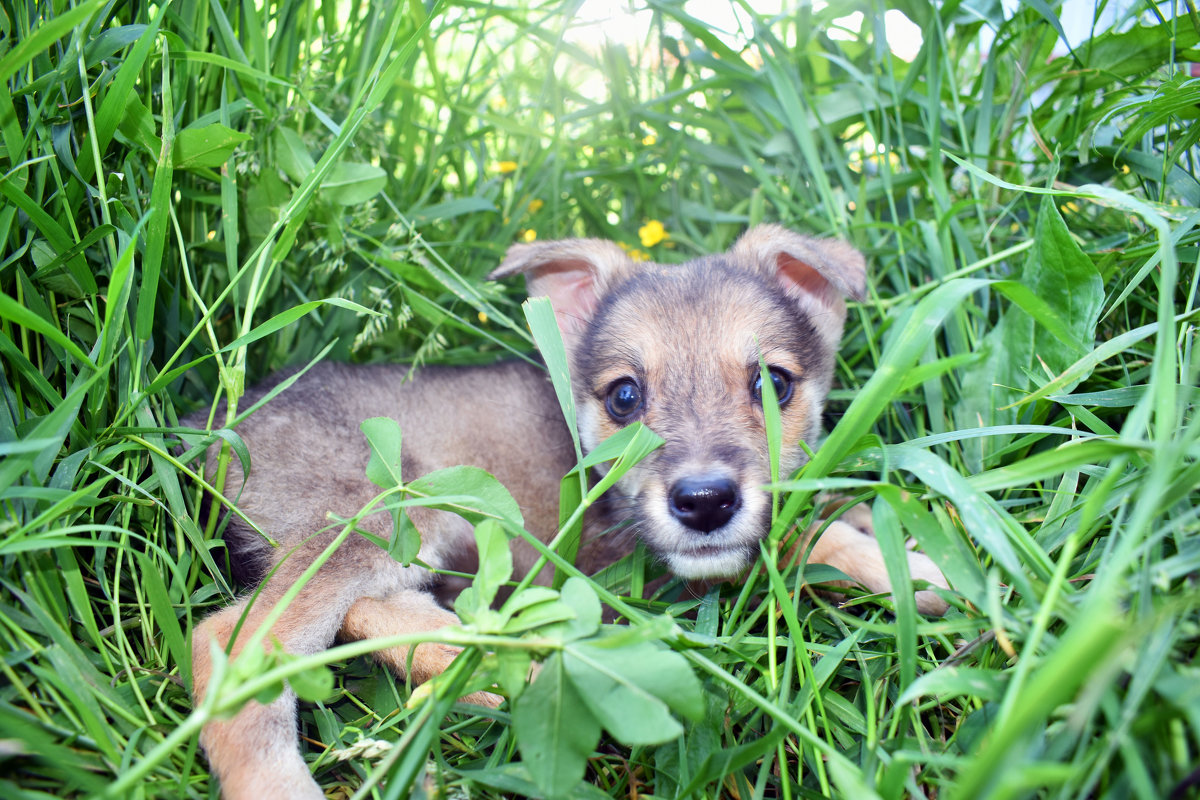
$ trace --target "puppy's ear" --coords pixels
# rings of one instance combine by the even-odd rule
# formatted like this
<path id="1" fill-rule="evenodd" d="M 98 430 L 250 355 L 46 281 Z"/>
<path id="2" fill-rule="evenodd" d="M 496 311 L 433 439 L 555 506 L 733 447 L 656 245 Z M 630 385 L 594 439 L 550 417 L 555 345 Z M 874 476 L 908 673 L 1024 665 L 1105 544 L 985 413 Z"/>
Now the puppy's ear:
<path id="1" fill-rule="evenodd" d="M 863 255 L 847 243 L 832 239 L 815 239 L 798 234 L 777 225 L 768 224 L 755 227 L 744 233 L 729 252 L 730 258 L 741 267 L 764 272 L 781 283 L 786 293 L 806 310 L 821 335 L 834 347 L 840 339 L 846 312 L 844 297 L 862 300 L 866 294 L 866 267 Z"/>
<path id="2" fill-rule="evenodd" d="M 527 244 L 516 244 L 510 247 L 503 262 L 488 277 L 494 281 L 522 272 L 526 277 L 528 292 L 531 297 L 546 296 L 551 300 L 562 335 L 570 350 L 579 335 L 591 321 L 600 299 L 610 286 L 633 267 L 633 260 L 614 242 L 596 239 L 571 239 Z"/>

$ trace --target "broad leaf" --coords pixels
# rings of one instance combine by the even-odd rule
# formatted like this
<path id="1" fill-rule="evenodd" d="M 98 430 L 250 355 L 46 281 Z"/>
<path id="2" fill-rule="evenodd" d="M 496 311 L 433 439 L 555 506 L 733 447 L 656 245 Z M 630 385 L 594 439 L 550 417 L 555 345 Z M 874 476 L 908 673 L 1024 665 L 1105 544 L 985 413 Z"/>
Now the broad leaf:
<path id="1" fill-rule="evenodd" d="M 568 678 L 562 656 L 556 653 L 545 662 L 537 678 L 520 697 L 513 714 L 518 746 L 530 776 L 547 797 L 554 798 L 567 795 L 582 779 L 587 759 L 599 742 L 600 726 L 577 693 L 574 682 Z"/>
<path id="2" fill-rule="evenodd" d="M 371 482 L 383 489 L 391 489 L 402 484 L 401 465 L 401 445 L 402 439 L 401 428 L 396 420 L 386 417 L 376 417 L 364 420 L 359 426 L 367 440 L 371 452 L 365 474 Z"/>
<path id="3" fill-rule="evenodd" d="M 599 599 L 589 581 L 574 576 L 566 580 L 561 591 L 562 602 L 574 610 L 575 616 L 566 626 L 563 635 L 568 640 L 583 638 L 595 634 L 601 624 L 602 610 Z"/>
<path id="4" fill-rule="evenodd" d="M 466 621 L 470 622 L 481 613 L 489 610 L 501 585 L 510 578 L 512 571 L 512 557 L 504 527 L 495 520 L 487 519 L 475 526 L 475 538 L 478 555 L 478 568 L 472 585 L 460 593 L 454 604 L 456 613 Z"/>
<path id="5" fill-rule="evenodd" d="M 345 206 L 356 205 L 367 201 L 379 193 L 385 185 L 387 174 L 382 168 L 369 164 L 352 162 L 348 163 L 343 162 L 334 166 L 321 185 L 322 196 L 333 203 Z"/>
<path id="6" fill-rule="evenodd" d="M 1092 349 L 1104 295 L 1103 283 L 1091 259 L 1077 246 L 1051 198 L 1042 199 L 1035 232 L 1035 246 L 1031 249 L 1019 281 L 1026 291 L 1002 285 L 998 288 L 1014 302 L 979 346 L 985 358 L 964 372 L 963 398 L 956 418 L 963 428 L 1017 423 L 1019 411 L 1003 408 L 1023 396 L 1032 386 L 1047 382 L 1046 370 L 1057 376 Z M 982 466 L 984 439 L 964 444 L 964 450 L 972 459 L 975 470 Z M 1008 438 L 999 436 L 986 442 L 995 449 L 1003 448 Z M 1067 392 L 1086 376 L 1081 375 L 1066 386 Z"/>
<path id="7" fill-rule="evenodd" d="M 474 524 L 490 518 L 499 520 L 514 528 L 524 528 L 524 523 L 519 505 L 506 488 L 493 476 L 483 469 L 472 466 L 455 466 L 435 471 L 410 482 L 406 485 L 410 492 L 423 498 L 404 501 L 403 505 L 419 505 L 451 511 L 458 514 Z"/>
<path id="8" fill-rule="evenodd" d="M 173 152 L 174 167 L 178 169 L 215 168 L 223 165 L 239 144 L 251 138 L 248 134 L 233 130 L 219 123 L 215 123 L 199 128 L 191 128 L 182 130 L 176 135 Z"/>
<path id="9" fill-rule="evenodd" d="M 682 732 L 682 725 L 671 716 L 668 706 L 694 719 L 703 714 L 703 697 L 699 682 L 682 657 L 660 645 L 648 642 L 620 648 L 605 647 L 591 641 L 570 644 L 564 650 L 564 662 L 569 676 L 590 710 L 609 732 L 624 744 L 659 744 L 676 737 Z"/>
<path id="10" fill-rule="evenodd" d="M 316 164 L 300 134 L 292 128 L 280 127 L 275 132 L 273 139 L 275 157 L 279 167 L 288 178 L 297 184 L 302 182 L 314 169 Z"/>

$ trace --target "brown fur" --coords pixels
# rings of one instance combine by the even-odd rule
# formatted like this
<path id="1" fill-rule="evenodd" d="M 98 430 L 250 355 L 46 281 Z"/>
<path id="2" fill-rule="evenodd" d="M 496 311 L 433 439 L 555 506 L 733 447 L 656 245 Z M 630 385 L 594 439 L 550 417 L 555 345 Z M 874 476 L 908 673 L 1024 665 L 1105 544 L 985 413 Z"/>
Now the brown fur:
<path id="1" fill-rule="evenodd" d="M 636 418 L 665 439 L 665 444 L 620 481 L 608 502 L 588 513 L 578 565 L 594 571 L 629 551 L 635 534 L 676 573 L 689 578 L 732 577 L 750 564 L 767 529 L 770 504 L 760 487 L 770 480 L 762 410 L 753 390 L 761 356 L 770 367 L 791 378 L 790 399 L 781 405 L 785 473 L 803 464 L 802 440 L 814 447 L 845 316 L 844 295 L 861 297 L 866 287 L 863 257 L 844 243 L 808 239 L 774 225 L 750 230 L 729 252 L 673 267 L 636 263 L 611 242 L 584 239 L 513 246 L 493 277 L 525 273 L 531 294 L 551 297 L 571 357 L 580 431 L 587 450 Z M 388 415 L 400 421 L 404 432 L 402 470 L 409 479 L 452 464 L 470 463 L 490 471 L 515 495 L 531 533 L 548 542 L 558 525 L 558 480 L 575 465 L 573 448 L 545 373 L 530 365 L 506 364 L 480 368 L 427 368 L 409 382 L 404 367 L 317 366 L 237 429 L 251 451 L 253 467 L 246 479 L 234 468 L 225 484 L 243 512 L 282 544 L 275 553 L 257 535 L 235 526 L 227 536 L 244 572 L 260 575 L 279 565 L 253 604 L 247 597 L 203 620 L 193 635 L 195 698 L 203 700 L 211 674 L 210 641 L 235 653 L 329 540 L 327 513 L 352 516 L 378 493 L 363 475 L 369 452 L 358 426 L 365 418 Z M 269 634 L 291 653 L 314 653 L 329 647 L 336 636 L 358 639 L 434 631 L 458 620 L 435 600 L 437 581 L 419 566 L 403 567 L 367 538 L 351 536 L 292 601 Z M 321 797 L 295 744 L 295 697 L 287 693 L 267 706 L 252 702 L 233 719 L 207 724 L 201 741 L 227 798 Z M 873 591 L 890 590 L 878 546 L 866 529 L 835 521 L 815 541 L 802 537 L 812 560 L 832 564 Z M 447 512 L 417 510 L 411 515 L 422 535 L 421 560 L 439 569 L 461 568 L 475 559 L 471 526 Z M 445 670 L 457 651 L 431 642 L 412 652 L 412 679 L 422 681 Z M 927 558 L 910 554 L 912 575 L 945 586 Z M 404 675 L 411 653 L 400 647 L 376 654 L 389 667 Z M 527 572 L 537 559 L 531 548 L 520 542 L 513 548 L 516 572 Z M 636 396 L 640 404 L 626 416 L 613 416 L 614 400 Z M 387 515 L 375 514 L 361 527 L 386 538 Z M 935 594 L 922 592 L 919 607 L 936 614 L 946 607 Z M 238 642 L 229 645 L 235 627 L 243 617 Z M 490 694 L 467 699 L 492 704 Z"/>

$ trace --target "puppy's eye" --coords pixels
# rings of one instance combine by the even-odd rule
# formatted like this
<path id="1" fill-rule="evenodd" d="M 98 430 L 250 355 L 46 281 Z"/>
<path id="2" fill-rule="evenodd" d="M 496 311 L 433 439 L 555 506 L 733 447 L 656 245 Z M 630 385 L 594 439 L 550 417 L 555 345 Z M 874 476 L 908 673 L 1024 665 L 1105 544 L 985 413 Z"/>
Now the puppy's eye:
<path id="1" fill-rule="evenodd" d="M 794 381 L 791 375 L 787 371 L 777 367 L 769 367 L 768 371 L 778 403 L 782 408 L 790 399 L 793 391 Z M 757 402 L 762 403 L 762 379 L 761 372 L 756 371 L 753 376 L 751 384 L 751 390 L 752 398 Z"/>
<path id="2" fill-rule="evenodd" d="M 627 420 L 640 410 L 643 404 L 642 393 L 636 382 L 628 378 L 623 378 L 613 383 L 609 388 L 606 400 L 606 409 L 612 418 L 617 421 Z"/>

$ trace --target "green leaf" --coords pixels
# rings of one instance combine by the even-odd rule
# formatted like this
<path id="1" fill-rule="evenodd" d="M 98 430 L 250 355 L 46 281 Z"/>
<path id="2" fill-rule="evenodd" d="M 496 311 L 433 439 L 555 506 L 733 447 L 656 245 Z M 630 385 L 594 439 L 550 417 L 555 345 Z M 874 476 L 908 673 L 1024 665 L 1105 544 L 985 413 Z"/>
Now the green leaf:
<path id="1" fill-rule="evenodd" d="M 587 492 L 588 503 L 594 503 L 609 488 L 622 478 L 630 469 L 656 449 L 664 444 L 664 440 L 640 422 L 634 422 L 619 430 L 587 454 L 576 468 L 575 472 L 581 472 L 608 461 L 613 461 L 612 465 Z"/>
<path id="2" fill-rule="evenodd" d="M 690 718 L 697 719 L 703 714 L 703 697 L 700 685 L 683 657 L 659 644 L 646 642 L 616 648 L 602 646 L 602 642 L 587 641 L 568 644 L 563 651 L 564 664 L 572 682 L 592 713 L 615 738 L 626 745 L 661 744 L 682 734 L 682 725 L 671 716 L 668 706 Z"/>
<path id="3" fill-rule="evenodd" d="M 528 298 L 522 305 L 524 315 L 549 373 L 556 397 L 574 447 L 577 462 L 582 461 L 583 453 L 577 425 L 577 417 L 571 383 L 569 361 L 553 307 L 548 297 Z M 589 489 L 586 471 L 580 470 L 564 475 L 560 484 L 559 526 L 564 534 L 559 553 L 573 564 L 581 541 L 583 521 L 582 515 L 572 518 Z M 556 568 L 552 582 L 555 588 L 561 588 L 567 576 L 563 570 Z"/>
<path id="4" fill-rule="evenodd" d="M 277 128 L 274 135 L 275 155 L 276 161 L 281 170 L 295 183 L 300 183 L 312 172 L 316 164 L 300 134 L 293 129 L 286 127 Z"/>
<path id="5" fill-rule="evenodd" d="M 23 474 L 28 470 L 38 483 L 44 482 L 89 390 L 107 373 L 97 369 L 87 379 L 77 379 L 68 395 L 48 413 L 38 419 L 35 425 L 25 431 L 25 439 L 51 441 L 55 443 L 36 452 L 9 456 L 0 461 L 0 491 L 6 490 Z M 0 301 L 9 301 L 8 297 L 0 293 Z"/>
<path id="6" fill-rule="evenodd" d="M 224 164 L 237 146 L 251 138 L 249 134 L 237 131 L 219 123 L 213 123 L 200 128 L 190 128 L 179 131 L 175 139 L 173 150 L 174 165 L 176 169 L 216 168 Z"/>
<path id="7" fill-rule="evenodd" d="M 1069 231 L 1052 198 L 1043 197 L 1035 230 L 1035 243 L 1021 280 L 1063 323 L 1065 330 L 1043 323 L 1042 329 L 1035 330 L 1032 345 L 1034 355 L 1044 361 L 1056 374 L 1092 348 L 1095 338 L 1095 328 L 1104 298 L 1103 282 L 1092 260 L 1082 251 Z"/>
<path id="8" fill-rule="evenodd" d="M 548 587 L 537 585 L 531 585 L 521 591 L 510 596 L 503 606 L 504 612 L 514 614 L 522 610 L 538 604 L 559 600 L 560 593 Z"/>
<path id="9" fill-rule="evenodd" d="M 588 580 L 573 576 L 566 580 L 561 591 L 562 601 L 575 611 L 575 616 L 567 625 L 563 635 L 568 640 L 578 639 L 594 635 L 599 629 L 602 617 L 602 608 L 598 597 Z"/>
<path id="10" fill-rule="evenodd" d="M 226 687 L 240 682 L 249 680 L 277 666 L 287 655 L 276 640 L 274 649 L 269 652 L 259 645 L 244 648 L 238 656 L 229 662 L 233 672 L 231 683 L 225 683 Z M 257 702 L 265 705 L 272 702 L 283 694 L 284 680 L 275 680 L 261 688 L 252 698 Z M 214 638 L 210 643 L 212 651 L 220 648 Z M 232 709 L 230 714 L 237 710 Z"/>
<path id="11" fill-rule="evenodd" d="M 398 422 L 388 416 L 365 419 L 360 425 L 360 429 L 366 438 L 370 452 L 365 474 L 370 481 L 384 490 L 390 490 L 402 485 L 401 457 L 402 449 L 402 433 Z M 418 557 L 421 545 L 420 532 L 397 504 L 389 504 L 388 509 L 393 521 L 392 533 L 387 545 L 387 551 L 392 558 L 406 565 Z"/>
<path id="12" fill-rule="evenodd" d="M 1002 696 L 1007 680 L 1005 674 L 999 670 L 979 667 L 949 666 L 936 669 L 921 676 L 905 689 L 896 701 L 897 705 L 907 704 L 921 697 L 935 697 L 941 701 L 946 701 L 955 697 L 965 696 L 987 701 L 996 700 Z"/>
<path id="13" fill-rule="evenodd" d="M 451 511 L 460 515 L 473 524 L 477 524 L 488 518 L 501 521 L 516 529 L 524 528 L 524 521 L 518 504 L 506 488 L 493 476 L 485 470 L 472 466 L 455 466 L 435 471 L 407 483 L 408 490 L 415 494 L 426 496 L 420 499 L 403 501 L 403 505 L 418 505 Z"/>
<path id="14" fill-rule="evenodd" d="M 1064 371 L 1092 348 L 1095 338 L 1095 329 L 1104 298 L 1103 283 L 1092 261 L 1082 252 L 1067 228 L 1051 197 L 1042 197 L 1033 243 L 1019 281 L 1023 289 L 1003 284 L 996 286 L 1018 305 L 1007 310 L 995 327 L 986 335 L 979 349 L 985 354 L 983 360 L 963 372 L 964 399 L 956 416 L 961 427 L 1012 424 L 1018 420 L 1017 411 L 1006 407 L 1024 395 L 1034 381 L 1041 383 Z M 983 439 L 966 446 L 977 469 L 983 457 Z M 988 441 L 995 449 L 1001 449 L 1008 439 L 999 437 Z M 1066 387 L 1068 391 L 1087 375 L 1079 374 Z"/>
<path id="15" fill-rule="evenodd" d="M 379 193 L 386 184 L 387 174 L 382 168 L 371 164 L 352 162 L 341 162 L 334 166 L 321 184 L 322 197 L 331 202 L 343 206 L 358 205 L 370 199 Z"/>
<path id="16" fill-rule="evenodd" d="M 502 525 L 491 519 L 480 522 L 475 529 L 475 538 L 477 546 L 479 564 L 474 584 L 480 595 L 480 599 L 490 605 L 500 587 L 511 577 L 513 568 L 512 555 L 509 545 L 509 538 Z"/>
<path id="17" fill-rule="evenodd" d="M 600 726 L 578 694 L 575 682 L 568 678 L 561 653 L 553 653 L 544 664 L 536 679 L 520 696 L 513 714 L 515 732 L 520 753 L 531 778 L 548 798 L 565 797 L 582 779 L 587 760 L 599 742 Z"/>
<path id="18" fill-rule="evenodd" d="M 968 535 L 990 553 L 994 560 L 1009 573 L 1009 578 L 1023 593 L 1032 594 L 1034 590 L 1028 575 L 1033 571 L 1039 580 L 1048 580 L 1053 565 L 1024 529 L 993 499 L 975 489 L 971 482 L 934 453 L 905 445 L 886 447 L 886 461 L 894 467 L 909 471 L 925 486 L 950 500 L 954 505 Z M 912 529 L 915 534 L 937 535 L 927 552 L 957 590 L 976 603 L 983 603 L 978 560 L 962 557 L 960 547 L 940 526 L 922 526 Z M 1017 546 L 1023 556 L 1018 557 Z"/>
<path id="19" fill-rule="evenodd" d="M 330 668 L 324 665 L 319 665 L 293 674 L 288 677 L 288 683 L 299 699 L 308 702 L 319 702 L 327 699 L 334 693 L 334 677 Z"/>
<path id="20" fill-rule="evenodd" d="M 1042 481 L 1057 477 L 1071 470 L 1094 464 L 1106 463 L 1123 454 L 1135 455 L 1146 447 L 1143 443 L 1133 443 L 1109 439 L 1094 438 L 1067 442 L 1051 450 L 1038 453 L 1005 466 L 972 475 L 968 480 L 972 487 L 979 491 L 994 492 L 1021 486 L 1030 486 Z"/>
<path id="21" fill-rule="evenodd" d="M 913 682 L 916 672 L 917 650 L 917 611 L 908 559 L 897 512 L 886 501 L 878 499 L 872 509 L 872 525 L 884 562 L 892 592 L 896 618 L 896 642 L 899 670 L 899 688 L 903 689 Z"/>
<path id="22" fill-rule="evenodd" d="M 422 541 L 420 532 L 411 519 L 401 508 L 389 509 L 394 521 L 392 535 L 388 543 L 387 552 L 394 559 L 406 566 L 419 557 Z"/>
<path id="23" fill-rule="evenodd" d="M 402 484 L 401 461 L 402 432 L 399 423 L 390 417 L 377 417 L 364 420 L 360 425 L 360 429 L 366 438 L 370 451 L 366 475 L 371 482 L 385 490 L 394 488 Z"/>
<path id="24" fill-rule="evenodd" d="M 561 533 L 561 540 L 557 549 L 559 554 L 570 563 L 574 563 L 582 538 L 584 515 L 577 512 L 584 500 L 584 491 L 587 487 L 586 476 L 572 472 L 562 476 L 559 485 L 559 515 L 558 526 Z M 551 585 L 556 589 L 561 589 L 568 577 L 567 571 L 556 568 Z"/>
<path id="25" fill-rule="evenodd" d="M 497 666 L 496 673 L 498 685 L 503 689 L 510 701 L 515 702 L 524 692 L 528 685 L 533 660 L 530 651 L 516 648 L 498 648 L 494 654 Z"/>
<path id="26" fill-rule="evenodd" d="M 551 600 L 528 606 L 503 625 L 502 631 L 507 635 L 514 635 L 535 630 L 542 636 L 560 638 L 560 629 L 576 618 L 576 611 L 570 606 L 556 598 Z"/>
<path id="27" fill-rule="evenodd" d="M 489 611 L 499 589 L 511 577 L 513 564 L 509 541 L 503 526 L 493 519 L 486 519 L 476 525 L 474 533 L 478 555 L 478 567 L 472 585 L 460 593 L 454 604 L 455 610 L 465 621 L 470 622 L 482 613 Z"/>
<path id="28" fill-rule="evenodd" d="M 98 360 L 101 364 L 108 362 L 116 348 L 120 347 L 118 340 L 124 337 L 127 307 L 131 292 L 134 271 L 133 264 L 137 246 L 136 238 L 131 238 L 112 269 L 106 299 Z"/>

